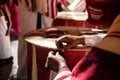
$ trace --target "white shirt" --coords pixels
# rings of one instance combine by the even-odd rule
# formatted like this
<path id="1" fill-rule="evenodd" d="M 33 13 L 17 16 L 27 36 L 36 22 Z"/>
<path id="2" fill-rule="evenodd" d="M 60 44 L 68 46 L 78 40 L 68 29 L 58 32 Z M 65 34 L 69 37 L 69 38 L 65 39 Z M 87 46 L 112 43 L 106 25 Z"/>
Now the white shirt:
<path id="1" fill-rule="evenodd" d="M 85 45 L 88 46 L 93 46 L 97 43 L 101 41 L 106 35 L 107 34 L 99 34 L 95 35 L 84 35 L 85 41 Z"/>
<path id="2" fill-rule="evenodd" d="M 4 15 L 3 17 L 2 15 L 0 18 L 0 59 L 5 59 L 10 57 L 11 56 L 12 56 L 11 50 L 10 39 L 9 35 L 6 36 L 5 33 L 6 35 L 7 25 L 5 19 Z"/>
<path id="3" fill-rule="evenodd" d="M 68 6 L 69 10 L 77 12 L 84 11 L 85 11 L 86 7 L 86 3 L 85 0 L 75 0 Z"/>

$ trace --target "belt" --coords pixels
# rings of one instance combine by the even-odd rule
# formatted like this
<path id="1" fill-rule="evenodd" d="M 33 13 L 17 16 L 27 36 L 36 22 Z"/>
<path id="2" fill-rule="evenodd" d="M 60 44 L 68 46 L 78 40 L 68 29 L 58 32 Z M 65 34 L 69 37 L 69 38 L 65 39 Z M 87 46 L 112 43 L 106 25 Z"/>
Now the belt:
<path id="1" fill-rule="evenodd" d="M 11 56 L 10 58 L 4 59 L 0 59 L 0 67 L 12 62 L 13 62 L 13 57 Z"/>

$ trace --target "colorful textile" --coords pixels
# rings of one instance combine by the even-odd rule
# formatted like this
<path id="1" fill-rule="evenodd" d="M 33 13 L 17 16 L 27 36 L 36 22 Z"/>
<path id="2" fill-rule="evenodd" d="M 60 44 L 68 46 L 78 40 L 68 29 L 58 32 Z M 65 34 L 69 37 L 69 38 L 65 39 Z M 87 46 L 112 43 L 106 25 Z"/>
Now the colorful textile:
<path id="1" fill-rule="evenodd" d="M 18 15 L 18 8 L 16 4 L 15 4 L 13 0 L 10 7 L 10 12 L 11 16 L 12 26 L 10 31 L 10 35 L 18 35 L 20 32 L 20 25 Z"/>
<path id="2" fill-rule="evenodd" d="M 114 19 L 120 12 L 120 8 L 119 4 L 120 6 L 120 1 L 118 0 L 86 0 L 87 9 L 89 16 L 87 21 L 92 24 L 98 24 L 98 25 L 102 24 L 111 23 Z"/>
<path id="3" fill-rule="evenodd" d="M 120 55 L 114 54 L 111 52 L 107 51 L 97 48 L 94 47 L 89 53 L 89 54 L 85 56 L 82 60 L 79 61 L 77 65 L 76 65 L 72 71 L 72 75 L 70 70 L 65 67 L 67 69 L 62 68 L 56 77 L 55 80 L 120 80 L 120 71 L 119 69 L 120 65 L 119 61 L 120 63 Z"/>
<path id="4" fill-rule="evenodd" d="M 57 0 L 47 0 L 47 11 L 46 16 L 53 18 L 56 18 L 57 14 L 58 11 L 56 5 L 57 7 Z"/>

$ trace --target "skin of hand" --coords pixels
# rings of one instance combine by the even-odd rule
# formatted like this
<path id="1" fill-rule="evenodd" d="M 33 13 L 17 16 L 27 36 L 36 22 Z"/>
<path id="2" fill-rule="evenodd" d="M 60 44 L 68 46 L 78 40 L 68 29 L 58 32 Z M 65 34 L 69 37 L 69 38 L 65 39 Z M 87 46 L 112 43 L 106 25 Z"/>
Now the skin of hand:
<path id="1" fill-rule="evenodd" d="M 84 40 L 83 36 L 75 36 L 69 35 L 65 35 L 61 37 L 56 40 L 56 44 L 58 49 L 68 49 L 77 47 L 78 44 L 85 44 L 85 40 Z M 66 43 L 66 45 L 63 45 L 63 43 Z"/>
<path id="2" fill-rule="evenodd" d="M 51 50 L 48 54 L 47 61 L 48 66 L 49 64 L 49 69 L 53 70 L 53 71 L 57 72 L 64 66 L 66 66 L 66 62 L 64 58 L 57 52 L 56 54 L 52 51 Z M 54 54 L 55 54 L 55 55 L 54 56 Z"/>

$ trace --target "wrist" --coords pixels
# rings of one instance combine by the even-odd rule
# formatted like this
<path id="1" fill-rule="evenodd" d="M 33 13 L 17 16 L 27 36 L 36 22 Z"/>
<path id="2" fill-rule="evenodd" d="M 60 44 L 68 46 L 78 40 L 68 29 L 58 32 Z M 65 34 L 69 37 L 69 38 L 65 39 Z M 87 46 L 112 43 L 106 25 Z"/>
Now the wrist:
<path id="1" fill-rule="evenodd" d="M 85 43 L 85 37 L 83 36 L 72 36 L 72 38 L 77 42 L 75 43 L 82 44 L 84 45 Z"/>
<path id="2" fill-rule="evenodd" d="M 65 62 L 62 62 L 59 66 L 59 70 L 65 66 L 67 66 Z"/>

